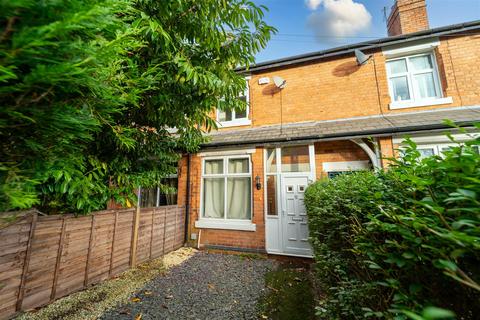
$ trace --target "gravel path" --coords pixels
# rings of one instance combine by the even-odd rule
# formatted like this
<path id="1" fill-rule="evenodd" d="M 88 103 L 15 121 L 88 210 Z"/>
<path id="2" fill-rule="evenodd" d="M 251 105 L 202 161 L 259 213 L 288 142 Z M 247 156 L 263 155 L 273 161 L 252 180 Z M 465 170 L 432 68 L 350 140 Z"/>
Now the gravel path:
<path id="1" fill-rule="evenodd" d="M 157 277 L 131 298 L 129 303 L 115 308 L 105 313 L 101 319 L 203 319 L 257 319 L 256 310 L 257 299 L 265 292 L 264 274 L 278 266 L 276 261 L 265 259 L 251 259 L 236 255 L 229 255 L 199 252 L 182 264 L 171 269 L 166 275 Z"/>

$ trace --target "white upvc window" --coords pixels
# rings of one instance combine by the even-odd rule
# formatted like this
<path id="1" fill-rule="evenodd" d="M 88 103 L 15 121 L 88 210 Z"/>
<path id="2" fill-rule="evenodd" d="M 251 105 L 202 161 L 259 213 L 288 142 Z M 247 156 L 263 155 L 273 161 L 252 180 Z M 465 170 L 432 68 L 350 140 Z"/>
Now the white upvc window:
<path id="1" fill-rule="evenodd" d="M 417 150 L 420 154 L 420 159 L 422 159 L 433 156 L 438 156 L 443 157 L 443 153 L 454 147 L 458 146 L 458 144 L 450 143 L 443 143 L 441 144 L 423 144 L 417 145 Z M 478 147 L 479 146 L 474 146 L 474 148 L 475 152 L 479 153 L 480 151 Z"/>
<path id="2" fill-rule="evenodd" d="M 245 102 L 247 106 L 245 110 L 230 110 L 226 111 L 222 110 L 217 110 L 217 120 L 220 124 L 221 127 L 227 127 L 236 126 L 247 125 L 251 124 L 251 120 L 249 118 L 249 103 L 250 105 L 249 96 L 249 81 L 250 77 L 246 77 L 246 88 L 244 92 L 239 96 L 239 99 Z"/>
<path id="3" fill-rule="evenodd" d="M 203 159 L 202 172 L 201 218 L 196 222 L 196 226 L 200 228 L 210 228 L 255 231 L 255 226 L 251 223 L 252 217 L 252 183 L 251 160 L 249 155 L 230 155 L 232 156 L 210 157 Z"/>
<path id="4" fill-rule="evenodd" d="M 434 52 L 429 52 L 391 59 L 386 62 L 389 89 L 392 102 L 389 108 L 394 109 L 432 105 L 447 104 L 452 102 L 452 98 L 443 98 L 439 76 Z"/>

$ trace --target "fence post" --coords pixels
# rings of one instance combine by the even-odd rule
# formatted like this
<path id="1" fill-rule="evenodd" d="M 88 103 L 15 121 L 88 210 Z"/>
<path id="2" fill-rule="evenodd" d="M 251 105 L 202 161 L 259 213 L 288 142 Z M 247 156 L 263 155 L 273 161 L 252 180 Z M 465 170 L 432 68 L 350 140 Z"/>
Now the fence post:
<path id="1" fill-rule="evenodd" d="M 91 225 L 91 231 L 90 235 L 88 248 L 86 265 L 85 270 L 84 283 L 84 287 L 87 287 L 88 283 L 88 281 L 90 265 L 91 252 L 92 248 L 94 234 L 95 228 L 95 214 L 92 214 Z"/>
<path id="2" fill-rule="evenodd" d="M 175 210 L 175 221 L 174 238 L 174 242 L 172 248 L 172 250 L 175 250 L 177 245 L 177 236 L 178 220 L 178 211 L 179 213 L 178 205 Z"/>
<path id="3" fill-rule="evenodd" d="M 166 231 L 167 214 L 167 210 L 166 208 L 162 211 L 164 211 L 164 227 L 163 238 L 163 242 L 162 255 L 165 255 L 165 247 Z"/>
<path id="4" fill-rule="evenodd" d="M 153 242 L 154 232 L 154 216 L 155 218 L 156 209 L 153 209 L 152 216 L 151 227 L 151 231 L 150 248 L 149 259 L 153 258 L 152 257 Z"/>
<path id="5" fill-rule="evenodd" d="M 140 207 L 138 204 L 134 215 L 134 219 L 132 237 L 131 258 L 130 263 L 131 261 L 131 268 L 135 267 L 136 263 L 137 244 L 138 240 L 138 234 L 140 215 Z"/>
<path id="6" fill-rule="evenodd" d="M 111 277 L 112 273 L 113 263 L 114 253 L 115 243 L 116 231 L 118 224 L 118 211 L 115 211 L 114 226 L 112 240 L 111 253 L 110 258 L 109 277 Z"/>
<path id="7" fill-rule="evenodd" d="M 16 311 L 20 311 L 22 306 L 24 295 L 26 276 L 28 272 L 29 265 L 31 253 L 32 240 L 34 236 L 34 232 L 35 230 L 38 217 L 38 213 L 35 211 L 32 217 L 30 229 L 24 261 L 23 266 L 22 272 L 21 281 L 18 294 L 16 306 Z"/>
<path id="8" fill-rule="evenodd" d="M 62 223 L 62 227 L 60 237 L 59 245 L 57 253 L 55 268 L 53 282 L 50 300 L 54 300 L 55 298 L 56 293 L 59 269 L 61 261 L 61 257 L 63 249 L 63 245 L 65 236 L 66 220 L 65 216 L 64 218 L 63 216 Z"/>

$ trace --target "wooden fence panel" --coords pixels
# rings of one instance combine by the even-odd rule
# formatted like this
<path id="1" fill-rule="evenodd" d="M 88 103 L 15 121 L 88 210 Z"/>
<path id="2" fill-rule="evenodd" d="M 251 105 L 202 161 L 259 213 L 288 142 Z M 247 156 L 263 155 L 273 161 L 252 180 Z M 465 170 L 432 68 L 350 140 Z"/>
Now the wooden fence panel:
<path id="1" fill-rule="evenodd" d="M 37 217 L 33 216 L 25 219 L 16 224 L 11 225 L 2 230 L 0 234 L 0 314 L 11 314 L 15 312 L 17 303 L 21 288 L 24 265 L 27 261 L 27 253 L 33 220 Z"/>
<path id="2" fill-rule="evenodd" d="M 152 236 L 153 236 L 151 249 L 152 253 L 152 258 L 157 258 L 164 254 L 164 233 L 166 213 L 166 208 L 155 208 L 153 221 L 154 221 L 153 225 L 153 229 Z"/>
<path id="3" fill-rule="evenodd" d="M 39 216 L 35 213 L 25 217 L 16 223 L 0 229 L 0 312 L 0 319 L 7 319 L 19 311 L 39 307 L 59 298 L 119 274 L 129 268 L 132 260 L 132 239 L 136 216 L 135 209 L 117 209 L 92 213 L 88 216 L 75 217 L 71 215 L 57 216 Z M 166 207 L 140 209 L 138 235 L 136 245 L 136 262 L 139 263 L 160 257 L 182 246 L 184 237 L 185 207 L 167 206 Z"/>
<path id="4" fill-rule="evenodd" d="M 175 250 L 180 248 L 184 245 L 185 237 L 185 211 L 180 208 L 176 207 L 176 212 L 177 216 L 175 226 L 175 243 L 174 248 Z"/>
<path id="5" fill-rule="evenodd" d="M 175 225 L 177 216 L 176 211 L 177 207 L 167 207 L 166 210 L 166 217 L 165 236 L 164 251 L 166 252 L 170 252 L 174 250 L 175 234 Z"/>
<path id="6" fill-rule="evenodd" d="M 91 254 L 89 264 L 89 268 L 88 281 L 87 285 L 97 283 L 109 278 L 110 263 L 112 246 L 113 240 L 114 214 L 113 212 L 105 215 L 97 215 L 95 221 L 94 233 L 91 250 Z"/>
<path id="7" fill-rule="evenodd" d="M 112 276 L 120 273 L 126 270 L 128 270 L 130 262 L 132 229 L 134 221 L 135 211 L 134 209 L 130 209 L 122 212 L 119 212 L 117 224 L 117 229 L 115 233 L 115 237 L 113 255 L 112 267 L 111 274 Z"/>
<path id="8" fill-rule="evenodd" d="M 142 210 L 140 218 L 139 231 L 138 235 L 137 250 L 137 257 L 136 261 L 139 263 L 146 261 L 150 258 L 151 230 L 152 232 L 152 217 L 154 210 L 153 208 L 147 208 L 149 209 Z"/>
<path id="9" fill-rule="evenodd" d="M 26 277 L 24 298 L 21 307 L 22 311 L 46 304 L 52 299 L 50 299 L 52 292 L 58 251 L 60 242 L 63 220 L 56 217 L 39 217 L 37 222 L 32 241 L 32 251 L 28 270 L 26 270 Z"/>
<path id="10" fill-rule="evenodd" d="M 83 288 L 87 261 L 87 257 L 89 245 L 89 238 L 91 226 L 91 217 L 84 216 L 76 219 L 67 219 L 62 254 L 59 265 L 56 294 L 55 298 L 61 297 L 71 292 L 79 290 Z"/>

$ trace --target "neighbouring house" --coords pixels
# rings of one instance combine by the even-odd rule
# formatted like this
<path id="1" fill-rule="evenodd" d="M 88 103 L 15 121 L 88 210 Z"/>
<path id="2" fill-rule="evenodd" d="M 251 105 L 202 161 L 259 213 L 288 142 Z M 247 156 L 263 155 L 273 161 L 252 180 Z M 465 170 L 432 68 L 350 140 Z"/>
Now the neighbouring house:
<path id="1" fill-rule="evenodd" d="M 397 0 L 388 19 L 388 33 L 390 37 L 257 64 L 247 69 L 239 69 L 249 84 L 244 96 L 249 106 L 247 111 L 217 112 L 218 130 L 209 134 L 210 139 L 197 154 L 184 155 L 178 166 L 178 203 L 187 207 L 188 239 L 203 248 L 255 251 L 286 255 L 310 257 L 312 253 L 308 240 L 308 226 L 303 200 L 303 194 L 308 184 L 318 179 L 331 178 L 343 172 L 386 167 L 389 162 L 383 158 L 394 156 L 404 136 L 409 135 L 418 145 L 419 151 L 426 156 L 440 153 L 452 143 L 442 134 L 450 127 L 442 120 L 449 119 L 475 133 L 472 125 L 480 119 L 480 21 L 471 22 L 429 29 L 425 0 Z M 456 140 L 467 139 L 467 135 L 458 133 Z"/>

